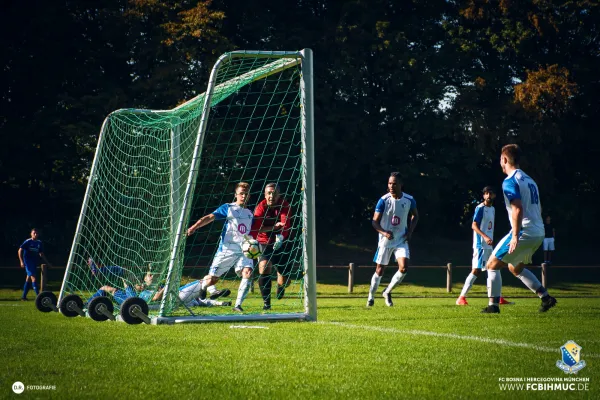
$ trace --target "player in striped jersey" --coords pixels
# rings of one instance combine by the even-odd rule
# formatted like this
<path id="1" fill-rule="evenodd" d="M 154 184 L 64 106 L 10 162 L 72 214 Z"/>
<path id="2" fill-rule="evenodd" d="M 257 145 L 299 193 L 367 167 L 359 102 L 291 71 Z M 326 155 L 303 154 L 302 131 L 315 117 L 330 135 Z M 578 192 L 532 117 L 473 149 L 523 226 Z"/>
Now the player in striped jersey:
<path id="1" fill-rule="evenodd" d="M 531 290 L 541 298 L 540 312 L 545 312 L 556 304 L 556 299 L 550 296 L 534 274 L 523 266 L 531 262 L 532 256 L 542 243 L 544 238 L 544 226 L 541 214 L 541 205 L 538 187 L 534 180 L 522 171 L 519 167 L 521 152 L 520 146 L 511 143 L 502 148 L 500 163 L 502 170 L 507 176 L 502 185 L 507 210 L 512 229 L 497 245 L 487 263 L 488 275 L 488 287 L 489 305 L 481 311 L 485 313 L 499 313 L 499 302 L 502 286 L 500 271 L 505 266 Z"/>
<path id="2" fill-rule="evenodd" d="M 402 191 L 402 182 L 398 172 L 392 172 L 388 180 L 388 193 L 380 198 L 376 206 L 371 226 L 379 233 L 378 247 L 374 259 L 376 270 L 372 278 L 366 307 L 374 306 L 374 296 L 380 283 L 385 267 L 393 255 L 398 264 L 399 269 L 393 277 L 390 283 L 382 294 L 388 307 L 393 306 L 391 294 L 394 287 L 403 281 L 407 271 L 410 254 L 408 243 L 417 224 L 419 218 L 415 199 L 410 195 Z"/>

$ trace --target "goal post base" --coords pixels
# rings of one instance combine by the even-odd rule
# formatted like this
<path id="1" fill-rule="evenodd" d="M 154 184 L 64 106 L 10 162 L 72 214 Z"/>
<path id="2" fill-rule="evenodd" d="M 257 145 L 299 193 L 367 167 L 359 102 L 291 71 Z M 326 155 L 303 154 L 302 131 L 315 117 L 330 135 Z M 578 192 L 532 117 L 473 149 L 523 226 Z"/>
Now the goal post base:
<path id="1" fill-rule="evenodd" d="M 167 324 L 169 325 L 179 323 L 195 323 L 218 322 L 246 322 L 269 321 L 310 321 L 312 320 L 308 314 L 304 313 L 289 313 L 285 314 L 256 314 L 224 315 L 198 316 L 163 317 L 152 317 L 152 325 Z"/>

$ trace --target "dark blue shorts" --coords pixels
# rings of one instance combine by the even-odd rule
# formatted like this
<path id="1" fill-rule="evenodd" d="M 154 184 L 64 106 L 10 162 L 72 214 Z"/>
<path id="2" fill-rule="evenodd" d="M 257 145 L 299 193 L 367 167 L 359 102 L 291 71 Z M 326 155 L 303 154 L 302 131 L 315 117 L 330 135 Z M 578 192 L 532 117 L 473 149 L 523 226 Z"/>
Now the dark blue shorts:
<path id="1" fill-rule="evenodd" d="M 31 266 L 27 264 L 25 264 L 25 269 L 27 276 L 33 276 L 35 277 L 37 273 L 37 265 L 33 265 Z"/>
<path id="2" fill-rule="evenodd" d="M 131 297 L 137 297 L 137 292 L 132 287 L 128 286 L 124 290 L 120 290 L 120 289 L 115 292 L 113 296 L 116 303 L 120 305 L 127 299 Z"/>

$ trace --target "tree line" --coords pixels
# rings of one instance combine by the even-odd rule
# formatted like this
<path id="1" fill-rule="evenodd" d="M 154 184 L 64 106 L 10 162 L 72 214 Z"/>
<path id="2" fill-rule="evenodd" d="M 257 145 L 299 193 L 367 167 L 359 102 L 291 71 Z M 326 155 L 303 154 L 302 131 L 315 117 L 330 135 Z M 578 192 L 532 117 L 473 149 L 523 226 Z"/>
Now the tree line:
<path id="1" fill-rule="evenodd" d="M 552 214 L 563 235 L 577 241 L 593 233 L 599 221 L 595 198 L 598 194 L 600 141 L 595 120 L 600 113 L 600 78 L 600 7 L 597 1 L 534 0 L 526 3 L 507 0 L 388 0 L 206 1 L 144 0 L 29 2 L 8 1 L 0 15 L 2 83 L 0 94 L 0 195 L 4 225 L 2 254 L 7 262 L 33 225 L 41 229 L 59 259 L 66 258 L 72 240 L 101 124 L 108 113 L 120 108 L 171 108 L 205 90 L 211 66 L 222 53 L 237 49 L 266 50 L 314 49 L 317 204 L 318 239 L 352 241 L 361 230 L 368 230 L 375 201 L 385 192 L 388 173 L 400 170 L 407 191 L 416 197 L 421 216 L 419 233 L 433 237 L 453 237 L 469 229 L 472 212 L 485 184 L 499 188 L 503 178 L 498 163 L 500 147 L 507 143 L 518 143 L 524 150 L 523 168 L 539 183 L 544 213 Z"/>

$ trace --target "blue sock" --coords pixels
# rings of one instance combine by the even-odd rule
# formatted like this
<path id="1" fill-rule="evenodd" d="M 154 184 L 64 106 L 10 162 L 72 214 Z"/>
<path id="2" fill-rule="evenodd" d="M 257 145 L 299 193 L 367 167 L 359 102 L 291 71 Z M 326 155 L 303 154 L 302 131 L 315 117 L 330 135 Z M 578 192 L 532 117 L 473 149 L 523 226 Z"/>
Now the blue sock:
<path id="1" fill-rule="evenodd" d="M 22 298 L 26 298 L 27 295 L 30 288 L 29 285 L 30 282 L 28 281 L 26 281 L 24 285 Z"/>
<path id="2" fill-rule="evenodd" d="M 39 289 L 37 283 L 37 281 L 33 282 L 32 281 L 32 285 L 34 290 L 37 296 L 38 294 L 39 296 Z"/>

